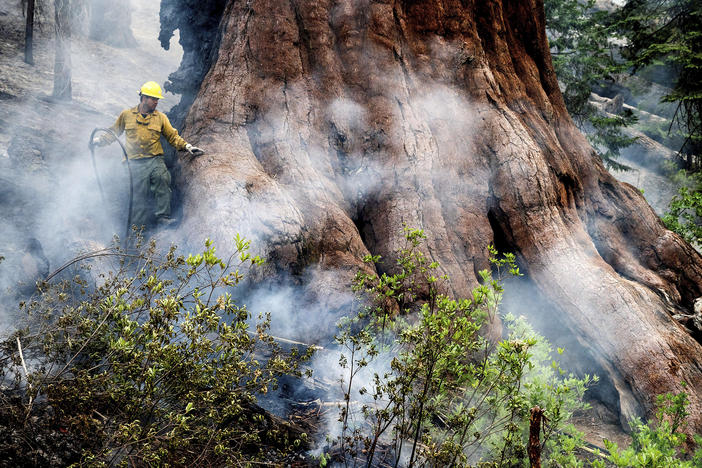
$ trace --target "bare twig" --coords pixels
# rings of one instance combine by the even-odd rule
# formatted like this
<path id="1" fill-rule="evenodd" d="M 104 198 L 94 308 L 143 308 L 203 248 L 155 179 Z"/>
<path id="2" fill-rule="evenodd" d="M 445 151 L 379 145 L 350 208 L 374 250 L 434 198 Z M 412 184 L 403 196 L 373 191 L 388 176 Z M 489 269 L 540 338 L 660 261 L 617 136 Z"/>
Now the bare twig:
<path id="1" fill-rule="evenodd" d="M 338 407 L 344 405 L 347 403 L 345 400 L 333 401 L 323 401 L 319 398 L 308 402 L 293 402 L 297 405 L 302 406 L 310 406 L 314 405 L 320 407 Z M 360 403 L 356 401 L 352 401 L 348 404 L 352 406 L 360 405 Z"/>
<path id="2" fill-rule="evenodd" d="M 531 410 L 529 439 L 528 448 L 528 452 L 531 468 L 541 468 L 541 445 L 539 440 L 539 436 L 542 424 L 543 410 L 538 406 L 534 406 Z"/>
<path id="3" fill-rule="evenodd" d="M 50 280 L 59 273 L 68 267 L 80 261 L 90 258 L 106 256 L 117 256 L 131 258 L 139 258 L 143 256 L 139 255 L 129 254 L 118 252 L 114 252 L 115 249 L 109 248 L 87 253 L 79 256 L 78 256 L 64 264 L 44 279 L 44 282 L 48 282 Z"/>
<path id="4" fill-rule="evenodd" d="M 32 405 L 33 403 L 32 386 L 29 380 L 28 371 L 23 355 L 21 344 L 19 336 L 16 337 L 17 346 L 21 362 L 25 375 L 25 379 L 27 380 L 27 384 L 29 393 L 29 404 L 27 412 L 28 416 L 31 411 Z"/>
<path id="5" fill-rule="evenodd" d="M 287 344 L 299 346 L 303 346 L 317 350 L 324 350 L 324 347 L 316 345 L 312 345 L 292 340 L 280 337 L 272 336 L 274 335 L 268 335 L 275 341 Z M 247 333 L 252 336 L 258 336 L 258 334 L 247 329 Z"/>

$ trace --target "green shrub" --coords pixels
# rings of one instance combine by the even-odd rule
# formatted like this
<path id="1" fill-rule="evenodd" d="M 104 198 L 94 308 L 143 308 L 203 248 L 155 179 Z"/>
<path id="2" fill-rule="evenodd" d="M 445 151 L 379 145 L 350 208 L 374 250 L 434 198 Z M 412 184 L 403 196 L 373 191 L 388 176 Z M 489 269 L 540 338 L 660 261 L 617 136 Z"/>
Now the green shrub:
<path id="1" fill-rule="evenodd" d="M 692 190 L 684 186 L 679 188 L 678 194 L 673 197 L 669 205 L 669 210 L 662 218 L 663 221 L 667 228 L 679 234 L 686 240 L 691 243 L 698 245 L 702 245 L 702 192 L 696 190 Z"/>
<path id="2" fill-rule="evenodd" d="M 569 422 L 575 412 L 589 410 L 589 405 L 583 401 L 587 387 L 600 381 L 598 377 L 586 375 L 580 378 L 562 369 L 554 354 L 559 357 L 565 353 L 565 349 L 559 348 L 554 351 L 549 341 L 535 332 L 525 319 L 507 314 L 503 319 L 511 339 L 533 340 L 534 344 L 530 350 L 530 366 L 523 379 L 523 390 L 527 398 L 529 407 L 540 406 L 548 420 L 543 427 L 544 434 L 542 451 L 544 464 L 548 466 L 561 466 L 574 467 L 581 466 L 582 462 L 575 457 L 575 450 L 583 445 L 583 434 Z M 522 421 L 522 433 L 525 440 L 528 428 L 526 421 Z"/>
<path id="3" fill-rule="evenodd" d="M 666 168 L 672 183 L 678 187 L 678 194 L 671 199 L 668 212 L 661 218 L 667 228 L 677 233 L 690 243 L 698 246 L 702 245 L 702 173 L 696 172 L 691 172 L 673 167 L 673 163 L 668 163 Z"/>
<path id="4" fill-rule="evenodd" d="M 698 435 L 694 436 L 694 443 L 700 448 L 693 454 L 689 454 L 685 447 L 687 437 L 682 431 L 686 424 L 686 419 L 689 414 L 687 408 L 689 402 L 686 394 L 682 392 L 675 395 L 671 394 L 658 395 L 658 407 L 655 420 L 648 424 L 644 424 L 639 420 L 634 420 L 632 424 L 633 430 L 631 447 L 621 451 L 616 443 L 605 440 L 605 446 L 610 453 L 605 459 L 617 467 L 646 468 L 693 468 L 702 466 L 702 438 Z M 603 468 L 607 466 L 604 461 L 599 460 L 592 465 L 597 468 Z"/>
<path id="5" fill-rule="evenodd" d="M 30 315 L 30 325 L 3 342 L 0 351 L 0 379 L 14 383 L 1 391 L 0 410 L 6 425 L 1 429 L 23 433 L 19 446 L 0 445 L 5 460 L 25 456 L 41 465 L 74 463 L 81 466 L 190 466 L 196 464 L 228 467 L 261 457 L 259 446 L 264 442 L 282 455 L 302 436 L 273 421 L 269 415 L 256 406 L 257 396 L 276 386 L 276 375 L 298 373 L 302 357 L 295 352 L 282 352 L 267 332 L 270 317 L 260 317 L 255 327 L 250 327 L 251 312 L 235 303 L 228 291 L 243 279 L 242 269 L 261 264 L 263 260 L 248 253 L 249 243 L 236 236 L 234 254 L 226 261 L 217 257 L 214 246 L 207 240 L 203 254 L 185 257 L 177 254 L 174 246 L 163 258 L 157 256 L 154 245 L 135 253 L 124 253 L 116 272 L 100 276 L 101 285 L 94 288 L 80 276 L 54 285 L 44 284 L 38 298 L 23 306 Z M 69 437 L 73 445 L 63 459 L 54 462 L 62 442 Z M 25 377 L 25 364 L 17 357 L 20 348 L 32 368 Z M 31 442 L 40 431 L 43 442 Z M 43 443 L 42 455 L 34 450 Z"/>
<path id="6" fill-rule="evenodd" d="M 405 228 L 407 245 L 398 252 L 397 273 L 376 275 L 358 273 L 354 288 L 371 302 L 358 316 L 344 321 L 337 339 L 343 350 L 339 365 L 346 370 L 343 381 L 344 403 L 340 415 L 342 432 L 336 443 L 347 464 L 395 463 L 402 459 L 401 466 L 470 466 L 478 460 L 485 466 L 519 466 L 527 462 L 529 408 L 537 404 L 545 411 L 545 456 L 569 461 L 575 444 L 563 443 L 565 423 L 575 408 L 582 406 L 581 399 L 589 379 L 563 378 L 557 363 L 546 368 L 535 365 L 534 353 L 538 351 L 540 360 L 549 354 L 550 347 L 522 321 L 509 317 L 510 337 L 495 344 L 480 335 L 482 326 L 495 318 L 503 291 L 501 280 L 503 272 L 519 274 L 514 255 L 508 253 L 498 259 L 496 250 L 489 248 L 498 279 L 493 279 L 489 271 L 480 272 L 482 285 L 473 290 L 470 298 L 454 299 L 441 292 L 448 278 L 438 273 L 439 265 L 426 259 L 419 248 L 424 235 L 422 231 Z M 374 371 L 369 383 L 353 394 L 354 384 L 363 369 L 383 358 L 390 362 L 385 371 Z M 362 401 L 360 411 L 354 411 L 352 401 Z M 380 257 L 367 257 L 368 262 L 378 262 Z"/>

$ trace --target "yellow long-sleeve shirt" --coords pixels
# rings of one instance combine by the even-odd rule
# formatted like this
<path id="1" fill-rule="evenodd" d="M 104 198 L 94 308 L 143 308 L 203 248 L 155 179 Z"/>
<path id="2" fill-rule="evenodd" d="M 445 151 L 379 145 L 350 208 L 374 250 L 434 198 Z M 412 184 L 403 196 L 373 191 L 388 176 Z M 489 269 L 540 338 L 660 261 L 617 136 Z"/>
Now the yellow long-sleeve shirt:
<path id="1" fill-rule="evenodd" d="M 124 132 L 126 136 L 126 149 L 129 159 L 137 159 L 153 157 L 164 153 L 160 140 L 162 134 L 170 144 L 178 150 L 184 150 L 187 143 L 170 123 L 166 115 L 156 110 L 144 117 L 138 110 L 138 106 L 124 111 L 119 116 L 116 121 L 110 128 L 119 136 Z M 101 136 L 97 143 L 102 146 L 113 142 L 115 138 L 108 134 Z"/>

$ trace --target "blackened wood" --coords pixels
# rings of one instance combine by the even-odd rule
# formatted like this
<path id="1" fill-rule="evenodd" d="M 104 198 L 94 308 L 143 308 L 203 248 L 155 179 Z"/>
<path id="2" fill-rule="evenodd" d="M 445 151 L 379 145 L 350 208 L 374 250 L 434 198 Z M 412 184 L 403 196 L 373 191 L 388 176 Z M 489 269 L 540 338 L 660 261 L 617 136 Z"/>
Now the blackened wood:
<path id="1" fill-rule="evenodd" d="M 531 468 L 541 468 L 541 463 L 540 459 L 541 455 L 541 446 L 539 437 L 543 414 L 543 410 L 538 406 L 531 408 L 530 426 L 528 452 Z"/>
<path id="2" fill-rule="evenodd" d="M 34 64 L 33 59 L 33 36 L 34 16 L 34 12 L 35 0 L 28 0 L 27 9 L 27 13 L 25 35 L 25 63 L 32 65 Z"/>

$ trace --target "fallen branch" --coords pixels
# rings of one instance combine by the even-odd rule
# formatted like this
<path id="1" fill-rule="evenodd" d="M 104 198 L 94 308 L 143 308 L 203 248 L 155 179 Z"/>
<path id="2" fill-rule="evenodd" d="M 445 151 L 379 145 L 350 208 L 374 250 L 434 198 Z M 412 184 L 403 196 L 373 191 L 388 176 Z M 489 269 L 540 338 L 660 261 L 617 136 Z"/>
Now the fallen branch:
<path id="1" fill-rule="evenodd" d="M 275 341 L 287 344 L 298 346 L 302 346 L 316 350 L 324 350 L 325 348 L 317 345 L 313 345 L 284 338 L 271 335 L 268 335 Z M 246 332 L 252 336 L 257 336 L 257 333 L 250 331 Z"/>
<path id="2" fill-rule="evenodd" d="M 297 402 L 293 401 L 294 405 L 304 406 L 308 406 L 315 405 L 321 407 L 337 407 L 342 405 L 346 405 L 346 401 L 341 400 L 339 401 L 322 401 L 321 399 L 318 399 L 307 402 Z M 350 404 L 353 405 L 358 405 L 361 403 L 356 401 L 351 401 Z"/>
<path id="3" fill-rule="evenodd" d="M 53 272 L 42 281 L 44 282 L 48 282 L 55 276 L 70 266 L 78 262 L 91 258 L 107 256 L 115 256 L 133 258 L 139 258 L 143 256 L 139 255 L 117 252 L 115 252 L 113 248 L 107 248 L 109 249 L 104 249 L 87 253 L 76 257 L 66 263 Z"/>
<path id="4" fill-rule="evenodd" d="M 27 417 L 31 411 L 32 405 L 33 404 L 32 387 L 30 380 L 29 382 L 28 370 L 24 359 L 20 339 L 18 335 L 16 338 L 17 346 L 19 354 L 22 367 L 24 371 L 25 377 L 27 381 L 28 390 L 29 394 L 29 404 L 27 412 Z"/>

